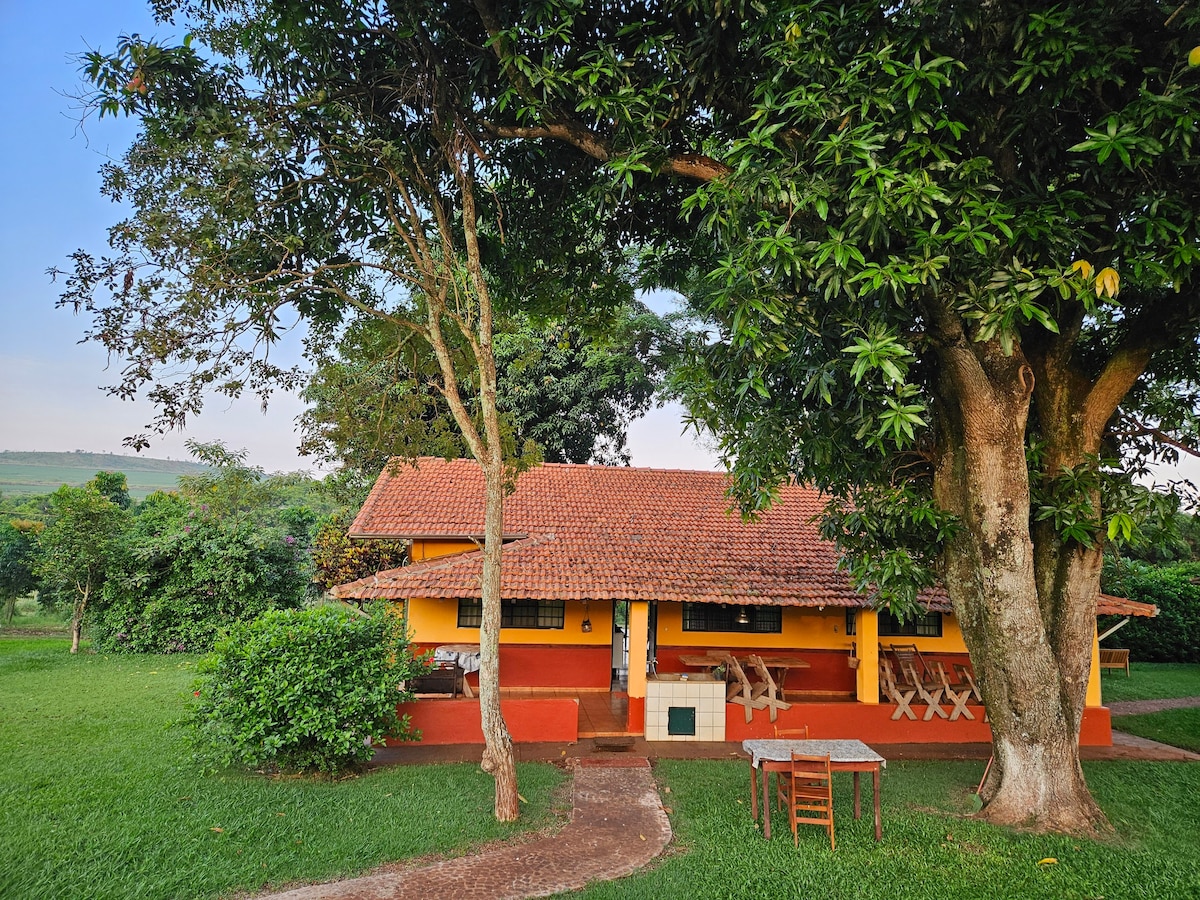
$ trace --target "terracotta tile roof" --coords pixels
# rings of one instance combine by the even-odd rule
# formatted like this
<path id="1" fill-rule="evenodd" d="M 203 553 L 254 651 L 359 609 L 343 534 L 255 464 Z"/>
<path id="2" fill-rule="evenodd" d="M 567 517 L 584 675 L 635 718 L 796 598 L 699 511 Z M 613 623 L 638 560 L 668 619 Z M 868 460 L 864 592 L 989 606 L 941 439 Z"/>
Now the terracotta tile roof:
<path id="1" fill-rule="evenodd" d="M 728 478 L 723 473 L 557 464 L 546 464 L 523 474 L 505 504 L 505 547 L 501 594 L 505 599 L 648 600 L 857 607 L 868 603 L 836 569 L 837 549 L 820 538 L 813 522 L 825 503 L 818 491 L 796 486 L 784 487 L 779 501 L 752 524 L 729 511 Z M 416 469 L 407 465 L 382 474 L 350 529 L 351 538 L 479 538 L 483 531 L 483 476 L 474 461 L 421 459 Z M 344 598 L 478 598 L 482 561 L 479 550 L 379 573 L 335 589 Z M 944 592 L 934 591 L 924 598 L 932 609 L 949 610 Z"/>
<path id="2" fill-rule="evenodd" d="M 1097 599 L 1097 615 L 1143 616 L 1148 617 L 1158 616 L 1158 609 L 1155 605 L 1131 600 L 1101 593 Z"/>

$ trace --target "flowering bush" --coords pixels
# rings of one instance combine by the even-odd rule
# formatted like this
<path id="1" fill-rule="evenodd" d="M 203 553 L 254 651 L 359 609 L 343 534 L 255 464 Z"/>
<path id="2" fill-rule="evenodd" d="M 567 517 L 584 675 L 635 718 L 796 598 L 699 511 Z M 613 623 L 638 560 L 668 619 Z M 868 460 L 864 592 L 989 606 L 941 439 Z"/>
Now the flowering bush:
<path id="1" fill-rule="evenodd" d="M 401 619 L 381 606 L 366 615 L 338 607 L 323 606 L 304 610 L 275 610 L 249 622 L 236 624 L 217 642 L 214 653 L 201 662 L 194 700 L 186 720 L 197 758 L 212 767 L 242 766 L 261 770 L 299 772 L 341 772 L 369 760 L 384 738 L 412 739 L 408 718 L 398 717 L 397 704 L 412 697 L 400 689 L 401 682 L 425 670 L 427 664 L 412 657 Z"/>
<path id="2" fill-rule="evenodd" d="M 251 619 L 272 608 L 296 608 L 306 599 L 311 566 L 301 543 L 281 528 L 216 517 L 193 507 L 177 496 L 155 495 L 142 505 L 119 556 L 110 569 L 102 598 L 95 605 L 88 631 L 96 647 L 107 651 L 144 652 L 209 651 L 220 629 L 235 622 Z"/>

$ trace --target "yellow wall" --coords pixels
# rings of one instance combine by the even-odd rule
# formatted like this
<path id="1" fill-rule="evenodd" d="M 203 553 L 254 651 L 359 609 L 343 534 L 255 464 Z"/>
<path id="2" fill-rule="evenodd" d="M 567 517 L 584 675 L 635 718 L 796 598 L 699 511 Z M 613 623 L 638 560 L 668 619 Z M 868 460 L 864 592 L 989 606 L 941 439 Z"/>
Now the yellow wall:
<path id="1" fill-rule="evenodd" d="M 481 545 L 473 541 L 413 540 L 410 546 L 410 561 L 416 562 L 439 557 L 481 549 Z"/>
<path id="2" fill-rule="evenodd" d="M 568 601 L 565 605 L 565 620 L 563 629 L 502 628 L 501 639 L 505 644 L 556 644 L 610 646 L 612 642 L 612 602 L 590 602 L 586 605 L 580 602 Z M 457 643 L 479 643 L 479 627 L 461 628 L 457 627 L 458 599 L 413 599 L 408 604 L 408 625 L 413 641 L 430 644 Z M 586 615 L 592 626 L 591 632 L 584 632 L 581 625 Z"/>
<path id="3" fill-rule="evenodd" d="M 1098 637 L 1094 637 L 1093 642 L 1090 672 L 1085 701 L 1085 706 L 1092 707 L 1098 707 L 1102 705 L 1101 684 L 1099 662 L 1099 644 Z"/>
<path id="4" fill-rule="evenodd" d="M 677 603 L 658 603 L 658 643 L 669 646 L 711 648 L 717 643 L 728 643 L 731 647 L 752 646 L 768 649 L 822 649 L 850 651 L 852 643 L 857 642 L 860 656 L 865 652 L 864 644 L 858 635 L 846 635 L 846 610 L 842 607 L 827 606 L 822 610 L 811 607 L 784 607 L 782 611 L 782 632 L 778 634 L 754 634 L 744 633 L 715 635 L 711 632 L 684 631 L 682 627 L 682 605 Z M 939 638 L 902 636 L 877 638 L 886 648 L 889 643 L 916 644 L 922 652 L 965 653 L 965 646 L 955 618 L 949 614 L 943 614 L 943 636 Z"/>

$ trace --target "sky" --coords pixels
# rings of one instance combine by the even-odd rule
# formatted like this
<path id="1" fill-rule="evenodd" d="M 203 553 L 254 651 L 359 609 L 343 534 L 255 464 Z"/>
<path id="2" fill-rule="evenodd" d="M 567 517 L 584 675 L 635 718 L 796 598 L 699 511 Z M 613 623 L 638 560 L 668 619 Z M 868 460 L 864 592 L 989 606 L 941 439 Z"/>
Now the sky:
<path id="1" fill-rule="evenodd" d="M 102 347 L 79 343 L 89 320 L 54 306 L 61 289 L 45 272 L 50 267 L 68 268 L 68 255 L 79 248 L 98 254 L 104 251 L 107 229 L 121 217 L 121 209 L 99 194 L 99 169 L 108 158 L 118 158 L 135 133 L 131 121 L 110 118 L 82 122 L 72 96 L 80 87 L 78 55 L 90 49 L 113 51 L 121 34 L 181 38 L 181 29 L 155 25 L 147 3 L 133 0 L 0 0 L 0 83 L 7 85 L 0 167 L 6 177 L 0 193 L 0 441 L 0 450 L 130 452 L 121 443 L 126 436 L 145 432 L 154 415 L 150 403 L 119 401 L 101 389 L 117 380 Z M 212 398 L 185 431 L 154 438 L 144 456 L 188 459 L 185 440 L 222 441 L 232 449 L 246 449 L 249 463 L 270 472 L 316 470 L 315 461 L 298 455 L 295 420 L 304 407 L 297 397 L 277 393 L 263 412 L 258 398 Z M 628 439 L 634 465 L 686 469 L 717 469 L 716 455 L 684 432 L 681 407 L 673 405 L 655 410 L 632 425 Z"/>

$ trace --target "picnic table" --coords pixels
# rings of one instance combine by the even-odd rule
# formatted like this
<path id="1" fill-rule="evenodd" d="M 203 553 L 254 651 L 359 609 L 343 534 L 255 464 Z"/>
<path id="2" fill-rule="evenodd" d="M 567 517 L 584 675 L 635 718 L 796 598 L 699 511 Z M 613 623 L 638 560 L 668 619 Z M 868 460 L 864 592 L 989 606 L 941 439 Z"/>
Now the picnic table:
<path id="1" fill-rule="evenodd" d="M 748 739 L 743 741 L 742 748 L 750 757 L 751 795 L 751 806 L 753 821 L 758 822 L 758 772 L 761 767 L 763 774 L 762 785 L 763 831 L 765 840 L 770 838 L 770 772 L 782 773 L 791 771 L 791 753 L 813 756 L 829 755 L 831 771 L 852 771 L 854 780 L 854 818 L 861 818 L 859 773 L 866 772 L 872 773 L 875 837 L 877 841 L 881 841 L 880 776 L 881 768 L 886 766 L 886 760 L 862 741 L 850 739 L 810 740 L 770 739 Z"/>

